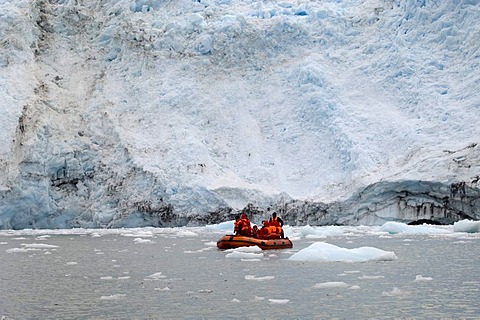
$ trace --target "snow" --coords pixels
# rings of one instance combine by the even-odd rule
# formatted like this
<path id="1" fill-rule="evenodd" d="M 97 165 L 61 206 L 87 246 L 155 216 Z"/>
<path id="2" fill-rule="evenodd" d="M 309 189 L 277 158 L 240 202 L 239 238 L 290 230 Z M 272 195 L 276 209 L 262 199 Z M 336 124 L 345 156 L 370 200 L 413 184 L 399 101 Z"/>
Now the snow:
<path id="1" fill-rule="evenodd" d="M 241 209 L 249 203 L 265 208 L 294 199 L 326 202 L 343 201 L 377 183 L 382 190 L 361 199 L 360 207 L 345 206 L 350 223 L 379 225 L 400 216 L 396 198 L 377 199 L 384 192 L 396 189 L 396 183 L 410 182 L 409 189 L 422 182 L 431 182 L 434 190 L 421 190 L 406 202 L 413 208 L 424 204 L 440 207 L 445 204 L 424 196 L 443 199 L 452 183 L 466 182 L 468 197 L 478 197 L 480 116 L 478 31 L 479 1 L 416 2 L 407 0 L 290 1 L 152 1 L 110 0 L 102 2 L 58 1 L 53 2 L 11 1 L 0 1 L 0 130 L 0 228 L 138 227 L 187 225 L 189 216 L 197 217 L 226 208 Z M 471 203 L 473 215 L 478 218 L 477 202 Z M 393 205 L 381 205 L 386 201 L 396 201 Z"/>

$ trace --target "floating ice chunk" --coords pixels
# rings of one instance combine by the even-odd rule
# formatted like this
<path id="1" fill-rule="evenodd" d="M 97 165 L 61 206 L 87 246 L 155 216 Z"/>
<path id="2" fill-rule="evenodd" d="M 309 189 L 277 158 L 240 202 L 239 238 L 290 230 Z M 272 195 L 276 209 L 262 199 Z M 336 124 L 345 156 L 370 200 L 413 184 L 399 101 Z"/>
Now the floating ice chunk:
<path id="1" fill-rule="evenodd" d="M 360 286 L 356 285 L 352 285 L 354 286 L 350 286 L 348 289 L 352 290 L 356 290 L 360 289 Z"/>
<path id="2" fill-rule="evenodd" d="M 162 288 L 155 288 L 154 291 L 168 291 L 173 290 L 169 287 L 166 287 Z"/>
<path id="3" fill-rule="evenodd" d="M 319 238 L 325 238 L 338 235 L 342 235 L 344 232 L 342 228 L 337 226 L 314 227 L 307 225 L 308 226 L 303 226 L 299 228 L 295 228 L 295 230 L 291 230 L 287 235 L 290 239 L 291 236 L 295 238 L 303 238 L 303 237 L 312 239 Z"/>
<path id="4" fill-rule="evenodd" d="M 67 262 L 66 265 L 76 265 L 79 263 L 75 262 Z"/>
<path id="5" fill-rule="evenodd" d="M 181 230 L 176 233 L 176 236 L 181 237 L 197 237 L 198 235 L 198 234 L 192 231 L 186 230 Z"/>
<path id="6" fill-rule="evenodd" d="M 155 235 L 151 232 L 153 231 L 145 230 L 139 230 L 134 229 L 128 231 L 130 232 L 121 234 L 126 237 L 134 237 L 139 238 L 139 237 L 143 238 L 152 237 Z"/>
<path id="7" fill-rule="evenodd" d="M 275 304 L 285 304 L 289 302 L 289 299 L 268 299 L 268 302 Z"/>
<path id="8" fill-rule="evenodd" d="M 313 286 L 315 288 L 341 288 L 348 287 L 348 284 L 344 282 L 326 282 L 322 283 L 318 283 Z"/>
<path id="9" fill-rule="evenodd" d="M 119 300 L 125 297 L 127 295 L 125 294 L 113 294 L 115 295 L 105 296 L 101 296 L 100 299 L 103 300 Z"/>
<path id="10" fill-rule="evenodd" d="M 51 249 L 55 250 L 59 247 L 55 245 L 43 244 L 33 243 L 31 244 L 20 244 L 25 247 L 23 248 L 16 248 L 8 249 L 5 251 L 9 253 L 16 252 L 23 252 L 32 251 L 43 250 L 41 249 L 47 250 Z"/>
<path id="11" fill-rule="evenodd" d="M 396 255 L 392 252 L 386 251 L 371 247 L 364 247 L 353 249 L 342 248 L 334 245 L 322 242 L 316 242 L 294 254 L 288 260 L 299 261 L 329 261 L 352 262 L 379 261 L 388 261 L 397 259 Z"/>
<path id="12" fill-rule="evenodd" d="M 452 232 L 450 230 L 434 227 L 423 225 L 412 226 L 397 222 L 389 221 L 391 222 L 387 222 L 381 226 L 381 230 L 385 231 L 391 234 L 405 233 L 406 234 L 447 234 Z"/>
<path id="13" fill-rule="evenodd" d="M 249 259 L 251 260 L 256 259 L 254 260 L 265 257 L 264 256 L 262 252 L 262 249 L 257 246 L 252 246 L 248 247 L 239 247 L 239 248 L 224 250 L 229 253 L 226 256 L 226 258 L 230 258 Z"/>
<path id="14" fill-rule="evenodd" d="M 136 243 L 155 243 L 152 240 L 148 239 L 139 238 L 135 238 L 133 241 Z"/>
<path id="15" fill-rule="evenodd" d="M 380 275 L 374 276 L 368 276 L 364 275 L 359 277 L 358 278 L 358 279 L 363 280 L 369 280 L 382 279 L 386 277 Z"/>
<path id="16" fill-rule="evenodd" d="M 305 238 L 308 239 L 323 239 L 327 237 L 323 235 L 318 235 L 308 234 L 310 235 L 306 235 Z"/>
<path id="17" fill-rule="evenodd" d="M 163 275 L 162 276 L 162 272 L 158 272 L 154 274 L 148 276 L 145 280 L 159 280 L 167 277 Z"/>
<path id="18" fill-rule="evenodd" d="M 58 246 L 54 245 L 44 244 L 40 244 L 35 243 L 31 244 L 21 244 L 26 248 L 43 249 L 47 249 L 58 248 Z"/>
<path id="19" fill-rule="evenodd" d="M 12 249 L 7 249 L 6 252 L 9 253 L 14 253 L 25 252 L 34 251 L 38 251 L 41 249 L 35 249 L 19 248 L 10 248 Z"/>
<path id="20" fill-rule="evenodd" d="M 111 276 L 105 276 L 100 278 L 102 280 L 113 280 L 113 277 Z"/>
<path id="21" fill-rule="evenodd" d="M 207 230 L 220 231 L 233 231 L 234 227 L 234 220 L 230 220 L 232 221 L 223 222 L 218 224 L 212 225 L 207 225 L 206 228 Z"/>
<path id="22" fill-rule="evenodd" d="M 474 221 L 466 219 L 467 220 L 462 220 L 454 223 L 453 230 L 455 232 L 460 232 L 475 233 L 480 232 L 480 221 Z"/>
<path id="23" fill-rule="evenodd" d="M 203 252 L 203 249 L 200 249 L 195 251 L 187 250 L 183 251 L 183 252 L 188 254 L 193 253 L 199 253 Z"/>
<path id="24" fill-rule="evenodd" d="M 255 253 L 258 252 L 262 252 L 262 249 L 257 246 L 249 246 L 247 247 L 239 247 L 239 248 L 224 250 L 227 252 L 251 252 Z"/>
<path id="25" fill-rule="evenodd" d="M 246 275 L 245 278 L 247 280 L 252 280 L 261 281 L 272 280 L 276 277 L 274 276 L 270 276 L 256 277 L 252 275 Z"/>
<path id="26" fill-rule="evenodd" d="M 423 281 L 431 281 L 434 279 L 431 277 L 424 277 L 421 275 L 417 275 L 414 281 L 416 282 Z"/>
<path id="27" fill-rule="evenodd" d="M 212 293 L 213 291 L 209 289 L 203 289 L 198 291 L 200 293 Z"/>
<path id="28" fill-rule="evenodd" d="M 230 301 L 235 303 L 239 303 L 242 302 L 238 299 L 234 298 Z"/>
<path id="29" fill-rule="evenodd" d="M 393 290 L 388 292 L 384 291 L 382 294 L 382 296 L 402 296 L 410 294 L 409 292 L 398 289 L 400 288 L 394 287 Z"/>
<path id="30" fill-rule="evenodd" d="M 263 258 L 263 254 L 259 253 L 246 252 L 234 251 L 235 252 L 228 253 L 226 256 L 226 258 L 231 258 L 246 259 Z"/>

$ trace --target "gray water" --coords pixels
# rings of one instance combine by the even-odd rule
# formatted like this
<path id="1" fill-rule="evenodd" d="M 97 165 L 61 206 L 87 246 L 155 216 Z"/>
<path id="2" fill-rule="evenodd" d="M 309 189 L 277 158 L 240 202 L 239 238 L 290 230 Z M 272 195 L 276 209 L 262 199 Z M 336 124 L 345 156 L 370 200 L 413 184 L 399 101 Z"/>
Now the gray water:
<path id="1" fill-rule="evenodd" d="M 394 261 L 352 263 L 334 262 L 296 262 L 287 260 L 293 253 L 308 246 L 313 241 L 306 239 L 295 240 L 293 250 L 264 251 L 260 260 L 227 259 L 226 253 L 211 245 L 222 235 L 214 232 L 205 232 L 196 237 L 156 234 L 146 243 L 136 240 L 135 235 L 115 234 L 52 234 L 45 237 L 0 233 L 0 318 L 5 319 L 227 319 L 231 318 L 264 319 L 480 319 L 480 288 L 479 267 L 480 239 L 419 236 L 399 237 L 383 237 L 368 235 L 360 237 L 341 236 L 319 240 L 347 248 L 369 246 L 394 252 L 399 259 Z M 32 243 L 58 246 L 23 252 L 16 252 Z M 315 288 L 315 283 L 344 282 L 347 287 Z M 275 276 L 272 280 L 259 281 L 268 276 Z M 255 276 L 254 280 L 245 279 L 246 275 Z M 423 281 L 415 281 L 417 275 L 421 275 Z"/>

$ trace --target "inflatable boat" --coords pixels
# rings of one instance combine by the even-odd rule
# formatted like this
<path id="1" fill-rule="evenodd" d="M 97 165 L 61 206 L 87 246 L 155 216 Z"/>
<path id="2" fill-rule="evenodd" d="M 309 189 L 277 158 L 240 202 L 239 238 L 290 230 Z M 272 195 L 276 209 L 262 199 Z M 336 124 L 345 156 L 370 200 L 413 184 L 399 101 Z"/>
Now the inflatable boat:
<path id="1" fill-rule="evenodd" d="M 229 249 L 248 246 L 257 246 L 264 250 L 275 249 L 283 249 L 292 248 L 293 246 L 292 242 L 288 238 L 274 239 L 259 239 L 257 238 L 238 235 L 225 235 L 217 241 L 217 247 L 220 249 Z"/>

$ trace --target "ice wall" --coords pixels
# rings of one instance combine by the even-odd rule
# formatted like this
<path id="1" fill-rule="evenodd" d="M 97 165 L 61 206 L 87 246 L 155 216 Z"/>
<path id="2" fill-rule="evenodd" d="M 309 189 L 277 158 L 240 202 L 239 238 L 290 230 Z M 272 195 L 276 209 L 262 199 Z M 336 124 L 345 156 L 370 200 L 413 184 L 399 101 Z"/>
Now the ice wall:
<path id="1" fill-rule="evenodd" d="M 109 227 L 195 225 L 231 218 L 235 211 L 252 203 L 261 216 L 271 209 L 282 210 L 288 220 L 300 224 L 377 224 L 390 220 L 406 221 L 422 218 L 450 222 L 464 216 L 478 219 L 479 135 L 480 107 L 478 1 L 432 2 L 403 0 L 395 1 L 190 1 L 73 1 L 16 1 L 0 2 L 0 200 L 0 228 Z M 453 186 L 460 186 L 460 197 Z"/>

